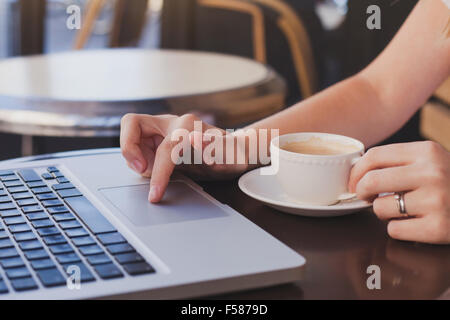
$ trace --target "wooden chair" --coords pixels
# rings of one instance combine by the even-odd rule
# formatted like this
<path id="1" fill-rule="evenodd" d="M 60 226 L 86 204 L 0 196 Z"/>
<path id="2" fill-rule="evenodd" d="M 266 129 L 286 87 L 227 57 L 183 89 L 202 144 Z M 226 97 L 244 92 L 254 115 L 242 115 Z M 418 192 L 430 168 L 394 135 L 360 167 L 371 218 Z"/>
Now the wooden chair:
<path id="1" fill-rule="evenodd" d="M 289 92 L 287 104 L 309 97 L 317 91 L 318 86 L 316 66 L 309 37 L 302 20 L 291 7 L 283 1 L 273 0 L 166 0 L 162 20 L 162 48 L 210 51 L 245 56 L 271 66 L 287 80 Z"/>
<path id="2" fill-rule="evenodd" d="M 148 0 L 135 0 L 131 1 L 123 0 L 117 0 L 116 3 L 114 13 L 113 26 L 109 43 L 110 47 L 114 47 L 134 45 L 139 41 L 143 28 L 146 22 L 146 13 L 148 2 Z M 78 33 L 73 48 L 78 50 L 84 48 L 91 35 L 96 20 L 99 16 L 108 0 L 89 0 L 84 10 L 85 14 L 83 20 L 82 27 Z"/>

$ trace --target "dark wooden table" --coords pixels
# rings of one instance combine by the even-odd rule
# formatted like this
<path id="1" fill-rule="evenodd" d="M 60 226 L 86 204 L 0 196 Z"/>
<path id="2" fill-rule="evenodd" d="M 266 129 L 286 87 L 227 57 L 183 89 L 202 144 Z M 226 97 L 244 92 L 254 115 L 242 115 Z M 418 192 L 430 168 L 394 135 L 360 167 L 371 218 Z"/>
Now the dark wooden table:
<path id="1" fill-rule="evenodd" d="M 268 207 L 249 197 L 239 190 L 236 179 L 232 181 L 200 182 L 206 191 L 220 201 L 230 206 L 290 247 L 304 256 L 307 261 L 303 279 L 297 283 L 212 297 L 214 299 L 435 299 L 442 298 L 445 292 L 450 289 L 450 246 L 436 246 L 393 240 L 386 234 L 386 224 L 378 220 L 374 214 L 369 210 L 346 216 L 334 218 L 308 218 L 286 214 Z M 69 152 L 2 161 L 2 164 L 11 163 L 102 153 L 117 152 L 116 148 Z M 368 276 L 366 268 L 371 265 L 378 265 L 381 270 L 381 290 L 369 290 L 366 284 Z M 450 290 L 444 296 L 450 300 Z"/>
<path id="2" fill-rule="evenodd" d="M 381 221 L 369 210 L 343 217 L 318 219 L 289 215 L 268 207 L 242 193 L 237 186 L 237 180 L 227 182 L 211 182 L 201 183 L 206 191 L 222 202 L 230 206 L 293 249 L 303 255 L 307 261 L 303 280 L 296 283 L 274 287 L 218 296 L 213 298 L 226 299 L 439 299 L 450 286 L 450 246 L 436 246 L 393 240 L 387 235 L 385 223 Z M 366 283 L 368 278 L 367 269 L 369 265 L 378 265 L 381 271 L 381 290 L 368 290 Z"/>

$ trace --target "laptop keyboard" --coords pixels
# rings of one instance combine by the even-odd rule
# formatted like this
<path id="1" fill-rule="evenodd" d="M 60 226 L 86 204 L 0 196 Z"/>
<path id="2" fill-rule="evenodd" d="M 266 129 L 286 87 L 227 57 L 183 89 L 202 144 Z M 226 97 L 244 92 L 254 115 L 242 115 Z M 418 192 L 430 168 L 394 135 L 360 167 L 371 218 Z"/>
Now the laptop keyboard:
<path id="1" fill-rule="evenodd" d="M 4 273 L 0 273 L 0 294 L 6 294 L 13 290 L 18 292 L 39 289 L 38 283 L 47 288 L 65 286 L 67 277 L 71 270 L 71 266 L 79 266 L 81 282 L 91 282 L 121 278 L 126 274 L 133 276 L 154 273 L 154 269 L 90 202 L 56 167 L 49 167 L 40 175 L 34 169 L 8 170 L 0 171 L 0 266 Z"/>

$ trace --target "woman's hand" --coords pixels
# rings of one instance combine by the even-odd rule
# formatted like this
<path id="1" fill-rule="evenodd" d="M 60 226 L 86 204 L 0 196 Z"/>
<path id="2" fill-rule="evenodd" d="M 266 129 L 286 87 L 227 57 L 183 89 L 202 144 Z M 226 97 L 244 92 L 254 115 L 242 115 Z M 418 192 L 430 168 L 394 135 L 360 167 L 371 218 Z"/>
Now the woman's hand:
<path id="1" fill-rule="evenodd" d="M 389 235 L 395 239 L 440 244 L 450 244 L 450 153 L 438 144 L 434 142 L 421 142 L 398 144 L 371 148 L 355 166 L 352 171 L 349 183 L 349 189 L 357 194 L 358 198 L 365 200 L 373 201 L 373 210 L 380 219 L 389 220 L 388 229 Z M 408 216 L 400 213 L 394 195 L 378 197 L 380 193 L 403 192 Z"/>
<path id="2" fill-rule="evenodd" d="M 168 115 L 154 116 L 149 115 L 127 114 L 122 118 L 120 141 L 122 152 L 130 168 L 145 177 L 151 177 L 149 201 L 154 202 L 159 202 L 163 196 L 173 170 L 177 167 L 191 175 L 202 178 L 211 179 L 225 178 L 230 179 L 245 171 L 249 167 L 245 164 L 233 165 L 210 163 L 201 155 L 201 164 L 182 164 L 177 166 L 172 157 L 172 150 L 181 142 L 173 138 L 173 133 L 180 129 L 189 131 L 190 144 L 198 149 L 197 145 L 202 148 L 212 142 L 205 142 L 203 133 L 209 129 L 215 129 L 210 125 L 206 124 L 194 115 L 188 114 L 181 116 Z M 202 132 L 194 132 L 195 121 L 201 124 Z M 223 144 L 227 138 L 235 138 L 227 134 L 222 130 L 215 128 L 223 133 Z"/>

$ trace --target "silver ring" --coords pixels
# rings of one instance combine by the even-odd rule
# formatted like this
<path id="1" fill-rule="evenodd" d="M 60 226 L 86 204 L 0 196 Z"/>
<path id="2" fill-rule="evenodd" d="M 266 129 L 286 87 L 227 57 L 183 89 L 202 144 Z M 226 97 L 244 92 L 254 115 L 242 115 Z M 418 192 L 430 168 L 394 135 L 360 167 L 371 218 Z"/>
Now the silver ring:
<path id="1" fill-rule="evenodd" d="M 397 205 L 398 209 L 401 214 L 407 214 L 406 205 L 405 207 L 404 193 L 395 193 L 395 200 L 397 200 Z"/>

